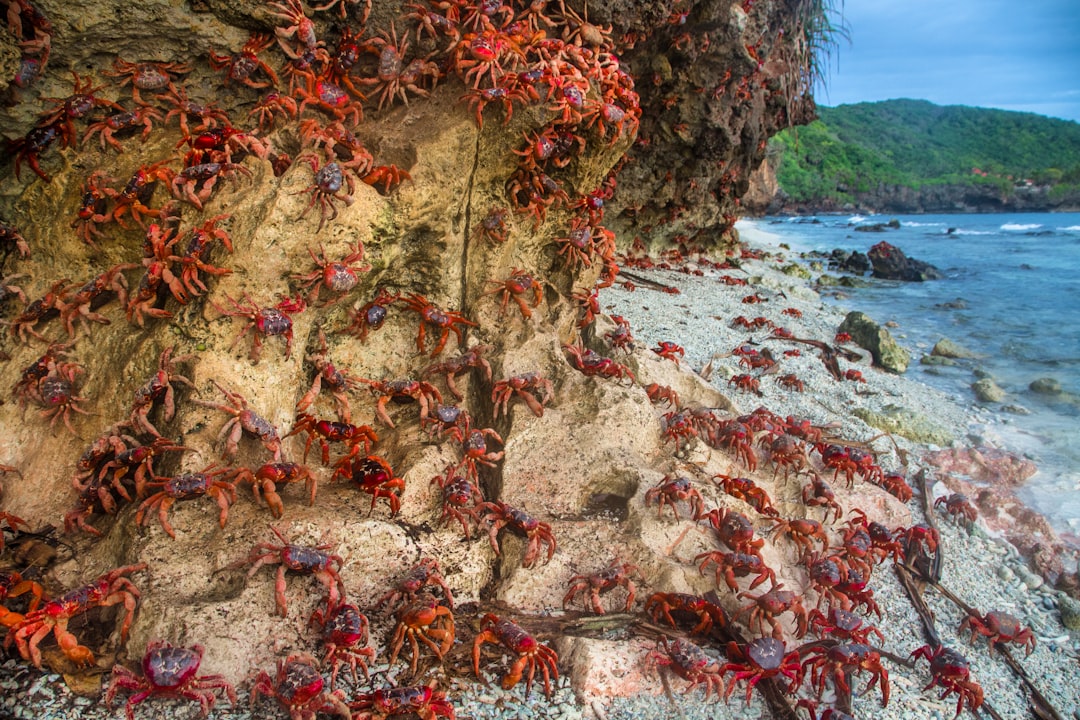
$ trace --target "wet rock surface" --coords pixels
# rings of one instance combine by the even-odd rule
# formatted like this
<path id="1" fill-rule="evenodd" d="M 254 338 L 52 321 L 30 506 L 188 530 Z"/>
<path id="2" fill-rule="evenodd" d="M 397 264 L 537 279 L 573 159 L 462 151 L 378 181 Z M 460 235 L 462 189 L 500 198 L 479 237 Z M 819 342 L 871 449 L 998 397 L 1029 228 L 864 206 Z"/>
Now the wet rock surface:
<path id="1" fill-rule="evenodd" d="M 914 282 L 941 279 L 942 275 L 938 270 L 928 263 L 907 257 L 900 249 L 886 242 L 881 242 L 870 248 L 867 255 L 873 267 L 872 275 L 876 278 Z"/>

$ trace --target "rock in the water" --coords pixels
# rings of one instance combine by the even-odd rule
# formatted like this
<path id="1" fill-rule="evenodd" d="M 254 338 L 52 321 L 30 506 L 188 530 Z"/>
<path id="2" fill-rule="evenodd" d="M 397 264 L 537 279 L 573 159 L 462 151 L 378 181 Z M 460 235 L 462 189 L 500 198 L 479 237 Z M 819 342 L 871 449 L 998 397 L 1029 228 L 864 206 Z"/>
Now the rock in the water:
<path id="1" fill-rule="evenodd" d="M 915 442 L 942 445 L 949 445 L 955 439 L 949 431 L 937 425 L 923 414 L 897 405 L 886 405 L 880 412 L 865 408 L 856 408 L 852 411 L 854 415 L 873 427 L 899 435 Z"/>
<path id="2" fill-rule="evenodd" d="M 1080 602 L 1068 596 L 1062 595 L 1058 601 L 1058 607 L 1061 618 L 1062 625 L 1070 630 L 1080 630 Z"/>
<path id="3" fill-rule="evenodd" d="M 839 264 L 839 269 L 846 272 L 850 272 L 858 275 L 862 275 L 871 270 L 871 264 L 868 257 L 864 254 L 854 250 L 846 259 Z"/>
<path id="4" fill-rule="evenodd" d="M 956 359 L 972 359 L 977 357 L 977 355 L 957 343 L 946 338 L 942 338 L 935 345 L 931 352 L 931 355 L 941 357 Z"/>
<path id="5" fill-rule="evenodd" d="M 910 354 L 898 344 L 888 331 L 863 313 L 855 311 L 848 314 L 838 329 L 838 332 L 846 332 L 850 334 L 854 343 L 871 352 L 874 364 L 890 372 L 900 374 L 906 371 L 910 360 Z"/>
<path id="6" fill-rule="evenodd" d="M 984 378 L 977 381 L 970 386 L 978 399 L 983 402 L 991 402 L 995 403 L 1000 402 L 1005 398 L 1006 394 L 1004 390 L 998 386 L 992 378 Z"/>
<path id="7" fill-rule="evenodd" d="M 872 276 L 877 278 L 910 281 L 920 281 L 940 279 L 944 276 L 933 266 L 925 262 L 909 258 L 898 248 L 886 242 L 880 242 L 873 246 L 868 253 L 869 259 L 873 266 Z"/>
<path id="8" fill-rule="evenodd" d="M 953 366 L 957 363 L 951 358 L 930 354 L 931 355 L 924 354 L 920 359 L 920 364 L 930 366 Z"/>
<path id="9" fill-rule="evenodd" d="M 1062 387 L 1059 381 L 1053 378 L 1047 377 L 1043 377 L 1032 381 L 1029 385 L 1029 389 L 1036 393 L 1052 395 L 1058 395 L 1062 393 Z"/>

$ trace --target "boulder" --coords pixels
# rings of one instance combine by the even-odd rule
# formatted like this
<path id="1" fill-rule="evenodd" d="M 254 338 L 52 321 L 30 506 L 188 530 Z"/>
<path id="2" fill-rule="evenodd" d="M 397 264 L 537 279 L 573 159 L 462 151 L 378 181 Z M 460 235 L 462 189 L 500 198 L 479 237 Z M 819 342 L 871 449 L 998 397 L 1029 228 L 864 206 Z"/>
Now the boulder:
<path id="1" fill-rule="evenodd" d="M 1014 453 L 984 446 L 964 448 L 951 448 L 925 454 L 922 460 L 945 473 L 963 475 L 982 483 L 1016 485 L 1021 484 L 1037 472 L 1037 466 L 1032 462 Z"/>
<path id="2" fill-rule="evenodd" d="M 955 359 L 973 359 L 979 356 L 966 348 L 946 338 L 941 338 L 935 345 L 931 352 L 933 356 Z"/>
<path id="3" fill-rule="evenodd" d="M 1037 393 L 1049 395 L 1058 395 L 1062 394 L 1062 387 L 1060 382 L 1053 378 L 1047 377 L 1043 377 L 1032 381 L 1029 385 L 1030 390 Z"/>
<path id="4" fill-rule="evenodd" d="M 991 378 L 984 378 L 972 383 L 971 388 L 980 401 L 997 403 L 1002 401 L 1006 395 L 1005 391 Z"/>
<path id="5" fill-rule="evenodd" d="M 855 311 L 848 314 L 838 328 L 838 332 L 846 332 L 850 334 L 854 343 L 870 352 L 876 365 L 892 373 L 901 374 L 907 370 L 911 355 L 899 345 L 887 330 L 863 313 Z"/>
<path id="6" fill-rule="evenodd" d="M 849 272 L 859 275 L 862 275 L 871 270 L 872 266 L 867 255 L 857 251 L 854 251 L 838 264 L 838 268 L 842 271 Z"/>
<path id="7" fill-rule="evenodd" d="M 873 246 L 868 253 L 869 259 L 873 266 L 872 276 L 876 278 L 909 281 L 920 281 L 940 279 L 944 276 L 933 266 L 925 262 L 909 258 L 898 248 L 886 242 L 880 242 Z"/>
<path id="8" fill-rule="evenodd" d="M 951 358 L 930 354 L 923 354 L 920 359 L 920 364 L 928 366 L 955 366 L 956 362 Z"/>
<path id="9" fill-rule="evenodd" d="M 947 445 L 953 442 L 954 438 L 950 432 L 919 412 L 896 405 L 887 405 L 877 412 L 868 408 L 855 408 L 851 412 L 870 426 L 902 436 L 914 442 L 939 445 Z"/>

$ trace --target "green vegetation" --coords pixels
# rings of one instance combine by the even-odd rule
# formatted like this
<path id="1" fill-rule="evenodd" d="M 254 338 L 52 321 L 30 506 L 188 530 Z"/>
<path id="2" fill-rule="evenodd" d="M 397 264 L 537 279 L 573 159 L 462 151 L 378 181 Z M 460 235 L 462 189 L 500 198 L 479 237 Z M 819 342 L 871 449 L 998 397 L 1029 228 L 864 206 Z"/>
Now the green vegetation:
<path id="1" fill-rule="evenodd" d="M 872 193 L 890 185 L 920 190 L 930 186 L 990 186 L 1005 194 L 1026 182 L 1051 186 L 1051 196 L 1064 197 L 1080 194 L 1080 124 L 1033 114 L 960 106 L 939 106 L 920 100 L 892 100 L 819 109 L 820 120 L 806 127 L 789 129 L 773 139 L 774 148 L 783 153 L 777 173 L 780 186 L 796 203 L 854 202 L 861 193 Z"/>

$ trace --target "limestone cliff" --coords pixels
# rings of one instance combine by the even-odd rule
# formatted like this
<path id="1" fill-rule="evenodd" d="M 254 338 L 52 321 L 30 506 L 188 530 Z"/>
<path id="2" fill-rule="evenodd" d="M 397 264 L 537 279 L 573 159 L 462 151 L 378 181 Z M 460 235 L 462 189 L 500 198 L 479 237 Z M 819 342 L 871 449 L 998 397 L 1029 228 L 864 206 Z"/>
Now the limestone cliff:
<path id="1" fill-rule="evenodd" d="M 54 544 L 57 558 L 36 575 L 55 594 L 116 567 L 146 563 L 130 580 L 143 596 L 131 634 L 134 655 L 155 637 L 208 646 L 204 669 L 236 680 L 294 650 L 313 651 L 318 635 L 305 624 L 326 590 L 317 578 L 288 576 L 286 609 L 274 597 L 276 527 L 294 543 L 327 546 L 347 597 L 368 609 L 421 557 L 436 558 L 459 604 L 501 602 L 523 614 L 556 605 L 580 557 L 598 558 L 597 543 L 679 588 L 705 587 L 697 573 L 662 556 L 669 529 L 643 508 L 643 493 L 672 468 L 659 417 L 642 387 L 656 381 L 707 407 L 727 407 L 726 400 L 691 373 L 662 365 L 641 349 L 626 360 L 638 384 L 585 376 L 571 365 L 564 346 L 582 342 L 609 353 L 590 297 L 597 282 L 614 282 L 616 245 L 729 244 L 738 201 L 771 133 L 811 114 L 801 27 L 814 4 L 797 1 L 614 2 L 600 8 L 545 1 L 518 6 L 375 3 L 340 0 L 321 13 L 295 2 L 145 0 L 78 2 L 6 0 L 8 24 L 0 54 L 9 104 L 0 121 L 11 161 L 0 178 L 0 217 L 5 223 L 4 351 L 0 387 L 15 389 L 0 408 L 3 507 Z M 465 541 L 455 522 L 440 526 L 444 498 L 432 478 L 462 476 L 468 450 L 478 457 L 478 491 L 549 523 L 560 550 L 546 566 L 523 568 L 524 542 L 504 530 L 498 557 L 486 539 Z M 478 363 L 456 379 L 473 428 L 491 431 L 464 444 L 427 427 L 439 404 L 430 388 L 400 392 L 377 383 L 408 379 L 430 382 L 448 405 L 454 397 L 436 366 L 482 344 L 491 375 Z M 356 441 L 354 457 L 334 436 L 306 440 L 299 403 L 316 418 L 339 423 L 347 414 L 334 389 L 348 401 L 350 422 L 370 425 L 377 453 L 397 475 L 374 496 L 354 486 L 369 478 L 357 467 L 368 449 Z M 234 490 L 225 466 L 256 471 L 272 461 L 279 446 L 282 459 L 308 464 L 308 485 L 251 481 Z M 95 610 L 78 640 L 105 659 L 122 646 L 110 610 Z M 208 497 L 167 485 L 168 478 L 201 471 L 222 483 Z M 548 407 L 537 413 L 507 380 L 530 372 L 551 382 L 526 385 Z M 134 109 L 133 84 L 148 107 L 130 129 L 106 119 L 120 107 Z M 153 465 L 136 465 L 125 452 L 153 445 Z M 70 670 L 68 659 L 45 640 L 46 662 Z M 380 617 L 375 642 L 385 647 L 393 621 Z M 324 277 L 323 267 L 351 255 L 350 268 Z M 386 322 L 368 313 L 384 290 Z M 284 517 L 273 518 L 266 500 L 282 497 Z M 274 567 L 256 571 L 259 542 Z M 324 390 L 306 396 L 319 376 Z M 30 251 L 19 253 L 16 228 Z"/>

